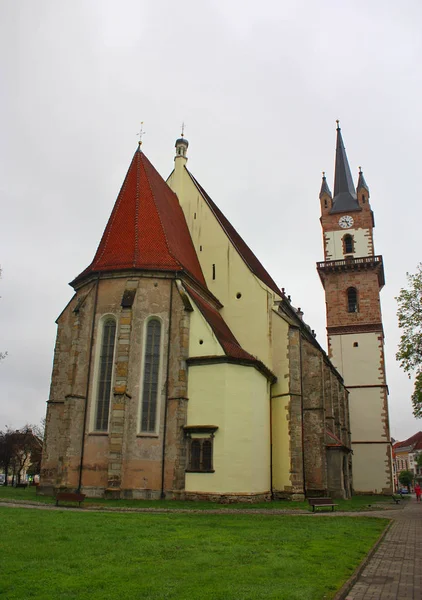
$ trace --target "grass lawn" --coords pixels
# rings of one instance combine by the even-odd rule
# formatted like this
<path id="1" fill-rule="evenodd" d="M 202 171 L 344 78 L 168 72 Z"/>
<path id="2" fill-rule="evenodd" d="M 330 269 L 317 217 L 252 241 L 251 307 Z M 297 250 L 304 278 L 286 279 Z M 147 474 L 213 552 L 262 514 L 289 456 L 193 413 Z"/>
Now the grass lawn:
<path id="1" fill-rule="evenodd" d="M 9 508 L 0 506 L 0 518 L 3 525 L 0 541 L 0 597 L 9 600 L 44 599 L 65 600 L 122 600 L 129 599 L 232 600 L 272 599 L 283 600 L 315 600 L 330 599 L 353 572 L 387 524 L 387 520 L 374 518 L 283 516 L 232 514 L 198 514 L 106 513 Z"/>
<path id="2" fill-rule="evenodd" d="M 307 510 L 312 511 L 307 501 L 303 502 L 277 501 L 251 504 L 243 503 L 224 505 L 220 503 L 164 500 L 117 500 L 91 499 L 87 498 L 84 502 L 85 507 L 98 506 L 102 508 L 109 507 L 132 508 L 155 508 L 200 510 L 221 509 L 235 509 L 241 511 L 246 509 Z M 339 505 L 335 510 L 348 511 L 358 511 L 379 508 L 383 503 L 386 507 L 395 504 L 390 496 L 356 496 L 348 500 L 337 499 L 333 501 Z M 0 506 L 2 500 L 23 500 L 51 504 L 56 503 L 52 497 L 36 495 L 36 487 L 20 488 L 14 488 L 10 486 L 0 486 Z"/>

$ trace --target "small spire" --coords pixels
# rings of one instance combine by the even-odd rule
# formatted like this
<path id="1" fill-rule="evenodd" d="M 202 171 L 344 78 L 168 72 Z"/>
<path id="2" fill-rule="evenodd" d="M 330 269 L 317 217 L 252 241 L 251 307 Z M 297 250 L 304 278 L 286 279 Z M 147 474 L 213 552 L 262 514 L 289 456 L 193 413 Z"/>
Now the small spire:
<path id="1" fill-rule="evenodd" d="M 359 166 L 359 174 L 358 181 L 357 190 L 362 189 L 362 188 L 367 190 L 369 195 L 369 189 L 364 177 L 363 172 L 361 168 L 361 166 Z"/>
<path id="2" fill-rule="evenodd" d="M 176 140 L 175 146 L 176 150 L 176 154 L 175 159 L 181 157 L 187 160 L 187 156 L 186 155 L 189 144 L 188 139 L 184 138 L 185 124 L 186 123 L 182 122 L 181 131 L 181 137 Z"/>
<path id="3" fill-rule="evenodd" d="M 323 195 L 328 194 L 331 199 L 332 197 L 332 195 L 326 180 L 325 171 L 323 171 L 322 174 L 322 180 L 320 192 L 319 197 L 321 198 Z"/>
<path id="4" fill-rule="evenodd" d="M 341 129 L 339 123 L 339 119 L 336 120 L 337 128 L 336 128 L 339 132 Z"/>

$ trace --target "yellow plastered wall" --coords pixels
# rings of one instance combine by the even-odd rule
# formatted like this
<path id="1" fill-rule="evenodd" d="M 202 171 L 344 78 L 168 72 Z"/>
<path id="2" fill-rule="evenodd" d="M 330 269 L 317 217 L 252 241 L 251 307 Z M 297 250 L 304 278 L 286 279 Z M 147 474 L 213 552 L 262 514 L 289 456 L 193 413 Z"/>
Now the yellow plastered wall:
<path id="1" fill-rule="evenodd" d="M 210 326 L 204 318 L 202 314 L 196 306 L 193 300 L 191 298 L 191 303 L 193 310 L 190 316 L 189 350 L 189 357 L 214 356 L 226 355 Z"/>
<path id="2" fill-rule="evenodd" d="M 373 385 L 385 383 L 383 374 L 380 370 L 381 360 L 381 352 L 383 352 L 383 343 L 379 338 L 382 334 L 376 333 L 363 333 L 331 336 L 329 341 L 332 353 L 332 362 L 342 375 L 345 381 L 345 386 L 356 385 Z M 356 348 L 353 343 L 359 343 Z"/>
<path id="3" fill-rule="evenodd" d="M 344 258 L 343 237 L 347 234 L 353 235 L 354 241 L 354 247 L 355 251 L 352 256 L 358 257 L 369 256 L 373 254 L 371 233 L 369 229 L 347 229 L 339 231 L 333 231 L 325 232 L 324 235 L 326 247 L 326 260 L 340 260 Z"/>
<path id="4" fill-rule="evenodd" d="M 349 389 L 349 395 L 350 417 L 350 426 L 352 434 L 352 441 L 386 440 L 385 425 L 383 415 L 385 410 L 384 403 L 385 401 L 383 388 L 376 387 L 367 388 Z"/>
<path id="5" fill-rule="evenodd" d="M 255 368 L 233 364 L 220 363 L 205 365 L 195 365 L 189 367 L 188 395 L 189 399 L 187 425 L 215 425 L 219 427 L 215 434 L 213 452 L 214 473 L 186 473 L 186 491 L 197 492 L 234 493 L 264 493 L 270 490 L 270 431 L 268 383 L 265 377 Z"/>
<path id="6" fill-rule="evenodd" d="M 284 489 L 285 486 L 290 486 L 290 452 L 288 411 L 290 399 L 290 395 L 288 395 L 290 385 L 289 378 L 288 337 L 289 326 L 279 314 L 272 310 L 273 350 L 273 361 L 276 366 L 278 381 L 271 387 L 272 395 L 271 405 L 272 417 L 272 447 L 273 487 L 278 490 Z"/>
<path id="7" fill-rule="evenodd" d="M 359 444 L 353 445 L 353 484 L 354 490 L 358 492 L 381 493 L 387 487 L 389 478 L 389 469 L 387 455 L 389 451 L 389 444 L 383 444 L 361 445 Z M 385 465 L 384 470 L 381 465 Z"/>
<path id="8" fill-rule="evenodd" d="M 224 306 L 220 313 L 243 348 L 258 358 L 272 370 L 270 313 L 273 303 L 274 293 L 251 272 L 233 245 L 182 165 L 180 170 L 177 158 L 175 170 L 166 182 L 176 193 L 183 209 L 197 255 L 199 259 L 208 287 Z"/>

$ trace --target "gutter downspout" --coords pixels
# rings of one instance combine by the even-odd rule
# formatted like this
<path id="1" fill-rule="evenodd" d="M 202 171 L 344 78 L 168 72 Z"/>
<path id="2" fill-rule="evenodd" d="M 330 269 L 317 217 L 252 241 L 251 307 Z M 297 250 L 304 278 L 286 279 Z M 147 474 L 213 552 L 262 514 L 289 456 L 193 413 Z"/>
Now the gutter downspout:
<path id="1" fill-rule="evenodd" d="M 100 275 L 98 275 L 97 278 L 95 296 L 93 310 L 91 329 L 91 333 L 90 344 L 88 368 L 87 375 L 87 379 L 85 399 L 84 417 L 83 424 L 82 439 L 80 459 L 79 472 L 79 478 L 77 491 L 80 492 L 82 483 L 83 464 L 85 443 L 85 435 L 87 418 L 88 408 L 88 396 L 89 392 L 90 376 L 92 364 L 92 356 L 94 336 L 94 329 L 96 312 L 98 296 L 98 292 Z"/>
<path id="2" fill-rule="evenodd" d="M 167 365 L 167 369 L 165 391 L 165 405 L 164 416 L 163 433 L 162 456 L 161 490 L 160 496 L 161 500 L 165 498 L 165 493 L 164 489 L 165 481 L 165 458 L 166 442 L 167 422 L 168 400 L 169 379 L 170 365 L 171 330 L 172 320 L 173 289 L 173 278 L 170 282 L 170 299 L 169 308 L 168 331 Z"/>
<path id="3" fill-rule="evenodd" d="M 272 421 L 272 414 L 273 402 L 272 391 L 273 383 L 270 386 L 270 492 L 271 500 L 274 500 L 273 483 L 273 442 Z"/>
<path id="4" fill-rule="evenodd" d="M 305 460 L 304 433 L 304 421 L 303 398 L 303 370 L 302 347 L 302 336 L 299 328 L 299 340 L 300 362 L 300 381 L 301 403 L 301 421 L 302 443 L 302 458 L 303 480 L 303 491 L 306 498 L 306 483 Z"/>

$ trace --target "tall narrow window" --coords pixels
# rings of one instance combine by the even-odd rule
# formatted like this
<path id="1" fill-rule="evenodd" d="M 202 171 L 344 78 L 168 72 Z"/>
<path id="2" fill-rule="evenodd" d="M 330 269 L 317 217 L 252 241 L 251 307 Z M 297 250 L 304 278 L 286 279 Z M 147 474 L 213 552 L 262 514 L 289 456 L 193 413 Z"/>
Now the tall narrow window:
<path id="1" fill-rule="evenodd" d="M 156 426 L 157 401 L 158 391 L 158 382 L 160 354 L 161 322 L 157 319 L 151 319 L 147 324 L 144 360 L 144 370 L 142 399 L 141 432 L 151 433 L 155 432 Z"/>
<path id="2" fill-rule="evenodd" d="M 353 243 L 353 237 L 350 235 L 345 235 L 343 239 L 344 247 L 344 252 L 345 254 L 349 254 L 354 252 Z"/>
<path id="3" fill-rule="evenodd" d="M 358 312 L 358 296 L 356 288 L 349 288 L 347 291 L 348 307 L 348 311 L 349 313 L 354 312 Z"/>
<path id="4" fill-rule="evenodd" d="M 99 375 L 97 393 L 95 427 L 96 431 L 107 431 L 108 425 L 111 391 L 113 367 L 114 351 L 116 328 L 116 322 L 114 318 L 108 318 L 103 322 L 101 348 L 99 360 Z"/>

